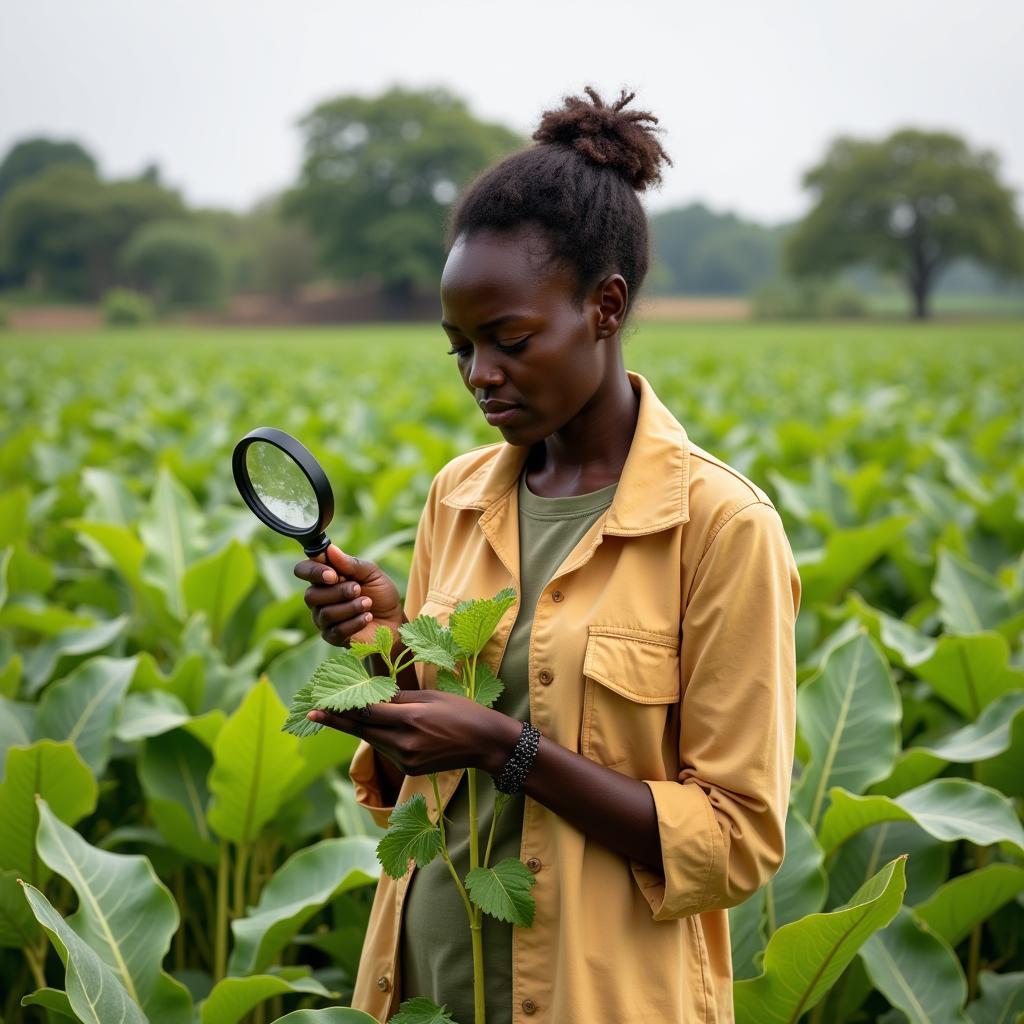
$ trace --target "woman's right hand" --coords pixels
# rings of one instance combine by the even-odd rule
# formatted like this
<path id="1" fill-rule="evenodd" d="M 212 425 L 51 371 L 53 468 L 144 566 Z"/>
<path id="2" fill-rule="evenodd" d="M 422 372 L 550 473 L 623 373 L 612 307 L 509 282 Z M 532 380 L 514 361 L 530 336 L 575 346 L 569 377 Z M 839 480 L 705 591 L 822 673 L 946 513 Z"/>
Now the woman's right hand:
<path id="1" fill-rule="evenodd" d="M 396 585 L 375 563 L 351 556 L 332 543 L 323 556 L 298 562 L 294 568 L 294 575 L 310 583 L 304 595 L 305 602 L 310 609 L 314 624 L 325 641 L 336 646 L 348 647 L 353 640 L 371 643 L 378 627 L 385 624 L 392 629 L 395 639 L 404 620 L 402 604 Z"/>

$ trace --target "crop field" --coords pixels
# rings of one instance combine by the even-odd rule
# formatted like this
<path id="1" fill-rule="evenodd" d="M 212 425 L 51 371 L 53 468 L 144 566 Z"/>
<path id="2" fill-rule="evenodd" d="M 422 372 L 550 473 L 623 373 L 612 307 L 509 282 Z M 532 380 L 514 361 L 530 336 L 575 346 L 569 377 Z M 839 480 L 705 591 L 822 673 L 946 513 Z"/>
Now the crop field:
<path id="1" fill-rule="evenodd" d="M 335 488 L 336 514 L 328 535 L 347 551 L 379 562 L 404 590 L 415 527 L 434 472 L 471 446 L 499 440 L 464 389 L 440 327 L 383 325 L 333 329 L 200 331 L 166 327 L 62 334 L 4 332 L 0 343 L 0 1022 L 90 1020 L 190 1024 L 369 1021 L 325 1009 L 348 1004 L 379 866 L 374 848 L 381 832 L 354 802 L 346 770 L 355 742 L 331 730 L 303 740 L 280 731 L 288 702 L 332 649 L 315 632 L 292 569 L 301 549 L 261 526 L 237 497 L 229 461 L 234 442 L 256 425 L 275 425 L 299 437 L 321 460 Z M 763 486 L 781 512 L 804 582 L 798 633 L 799 734 L 784 866 L 766 887 L 731 911 L 737 1022 L 989 1022 L 1024 1014 L 1024 323 L 759 324 L 643 323 L 624 343 L 625 366 L 646 376 L 695 441 Z"/>

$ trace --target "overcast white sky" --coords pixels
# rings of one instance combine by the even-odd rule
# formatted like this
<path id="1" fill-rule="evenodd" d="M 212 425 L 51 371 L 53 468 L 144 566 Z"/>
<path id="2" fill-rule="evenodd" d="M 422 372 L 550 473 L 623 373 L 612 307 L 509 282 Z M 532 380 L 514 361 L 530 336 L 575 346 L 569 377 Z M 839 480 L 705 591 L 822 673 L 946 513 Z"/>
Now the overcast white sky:
<path id="1" fill-rule="evenodd" d="M 904 125 L 950 128 L 999 153 L 1008 182 L 1024 192 L 1024 4 L 1019 0 L 682 0 L 529 0 L 495 3 L 490 0 L 275 0 L 0 0 L 0 155 L 19 139 L 32 134 L 77 138 L 97 156 L 105 176 L 133 175 L 155 160 L 166 182 L 181 189 L 189 203 L 243 209 L 258 197 L 294 181 L 302 155 L 296 120 L 320 100 L 347 92 L 373 93 L 395 83 L 416 87 L 443 83 L 467 98 L 476 113 L 529 133 L 541 111 L 589 82 L 609 96 L 628 85 L 668 131 L 661 141 L 676 163 L 649 204 L 654 210 L 696 199 L 764 220 L 790 219 L 807 208 L 799 177 L 837 133 L 876 135 Z"/>

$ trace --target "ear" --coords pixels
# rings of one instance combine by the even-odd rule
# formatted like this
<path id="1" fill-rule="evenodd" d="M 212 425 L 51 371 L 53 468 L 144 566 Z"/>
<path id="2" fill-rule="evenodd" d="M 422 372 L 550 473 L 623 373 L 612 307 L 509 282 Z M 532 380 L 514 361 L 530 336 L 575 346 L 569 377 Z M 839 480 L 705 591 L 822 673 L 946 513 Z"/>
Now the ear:
<path id="1" fill-rule="evenodd" d="M 622 325 L 628 304 L 628 287 L 621 274 L 616 273 L 607 276 L 597 283 L 591 293 L 590 302 L 594 318 L 594 335 L 598 340 L 616 335 Z"/>

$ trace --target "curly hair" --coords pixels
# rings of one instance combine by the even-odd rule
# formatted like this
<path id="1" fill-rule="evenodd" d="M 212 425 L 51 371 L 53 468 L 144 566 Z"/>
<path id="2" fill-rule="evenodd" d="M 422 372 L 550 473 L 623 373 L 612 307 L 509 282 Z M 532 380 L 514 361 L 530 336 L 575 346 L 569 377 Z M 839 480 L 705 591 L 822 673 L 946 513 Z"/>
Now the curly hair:
<path id="1" fill-rule="evenodd" d="M 545 111 L 532 138 L 537 143 L 513 153 L 481 173 L 460 196 L 449 213 L 445 242 L 448 252 L 458 238 L 484 230 L 509 233 L 527 224 L 539 228 L 547 241 L 548 258 L 573 270 L 575 277 L 574 301 L 580 305 L 589 289 L 608 273 L 620 273 L 627 284 L 630 309 L 650 264 L 648 220 L 636 194 L 661 181 L 661 163 L 673 163 L 655 136 L 657 120 L 650 112 L 624 109 L 636 94 L 623 89 L 618 100 L 608 106 L 591 86 L 585 87 L 587 97 L 565 96 L 561 108 Z"/>

